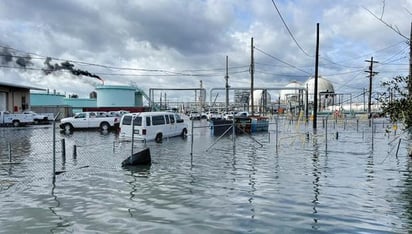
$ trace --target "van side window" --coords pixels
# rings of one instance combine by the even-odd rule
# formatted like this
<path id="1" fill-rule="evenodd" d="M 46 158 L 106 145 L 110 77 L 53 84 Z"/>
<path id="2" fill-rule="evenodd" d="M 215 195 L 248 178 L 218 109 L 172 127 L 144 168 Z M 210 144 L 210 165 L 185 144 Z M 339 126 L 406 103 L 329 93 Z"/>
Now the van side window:
<path id="1" fill-rule="evenodd" d="M 152 125 L 164 125 L 165 123 L 164 115 L 159 115 L 155 116 L 152 116 Z"/>
<path id="2" fill-rule="evenodd" d="M 142 126 L 142 117 L 141 116 L 137 116 L 137 118 L 136 116 L 133 122 L 133 125 L 136 126 Z"/>
<path id="3" fill-rule="evenodd" d="M 165 115 L 166 120 L 166 124 L 169 124 L 170 123 L 169 119 L 169 115 Z"/>
<path id="4" fill-rule="evenodd" d="M 179 114 L 177 114 L 175 115 L 176 119 L 176 122 L 179 123 L 183 123 L 184 121 Z"/>
<path id="5" fill-rule="evenodd" d="M 151 120 L 150 116 L 147 116 L 146 119 L 146 126 L 151 126 Z"/>
<path id="6" fill-rule="evenodd" d="M 170 119 L 170 123 L 173 124 L 175 123 L 175 119 L 173 114 L 169 115 Z"/>
<path id="7" fill-rule="evenodd" d="M 123 125 L 131 125 L 131 122 L 132 116 L 124 116 L 122 122 Z"/>

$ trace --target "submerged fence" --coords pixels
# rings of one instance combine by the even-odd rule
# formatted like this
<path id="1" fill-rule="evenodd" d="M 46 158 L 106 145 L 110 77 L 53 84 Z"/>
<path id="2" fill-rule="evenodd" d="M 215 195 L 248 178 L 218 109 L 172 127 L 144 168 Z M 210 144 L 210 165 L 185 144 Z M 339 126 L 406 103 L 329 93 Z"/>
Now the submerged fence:
<path id="1" fill-rule="evenodd" d="M 106 170 L 119 170 L 121 163 L 130 153 L 131 142 L 121 142 L 115 137 L 109 142 L 106 135 L 97 131 L 92 131 L 70 134 L 61 133 L 57 127 L 43 126 L 15 128 L 0 128 L 0 191 L 19 181 L 22 177 L 26 178 L 43 180 L 63 175 L 75 175 L 77 170 L 85 169 L 92 173 L 102 173 Z M 209 123 L 204 120 L 192 120 L 189 128 L 190 132 L 186 142 L 181 142 L 182 145 L 190 144 L 190 155 L 191 165 L 196 159 L 196 154 L 201 150 L 218 150 L 223 146 L 220 144 L 228 144 L 227 140 L 223 143 L 219 140 L 229 137 L 234 147 L 238 144 L 237 137 L 245 137 L 250 140 L 250 144 L 260 147 L 275 147 L 277 155 L 283 153 L 292 147 L 300 150 L 311 149 L 315 142 L 323 150 L 328 151 L 330 142 L 344 144 L 350 139 L 367 144 L 373 149 L 375 140 L 383 141 L 388 144 L 389 154 L 397 157 L 400 146 L 408 143 L 407 134 L 396 124 L 392 124 L 386 119 L 348 118 L 339 119 L 326 117 L 318 119 L 318 129 L 314 131 L 310 122 L 295 120 L 273 116 L 269 121 L 269 131 L 249 135 L 244 133 L 238 136 L 234 130 L 230 129 L 228 135 L 212 136 Z M 204 146 L 204 136 L 210 139 L 211 145 Z M 155 146 L 159 143 L 152 142 L 149 146 Z M 164 141 L 165 149 L 169 141 Z"/>
<path id="2" fill-rule="evenodd" d="M 336 118 L 325 116 L 318 119 L 317 129 L 313 129 L 311 120 L 306 122 L 301 120 L 288 119 L 287 117 L 272 116 L 269 120 L 269 130 L 266 132 L 254 132 L 257 134 L 264 134 L 267 136 L 266 143 L 273 144 L 276 146 L 276 151 L 293 146 L 303 148 L 301 147 L 310 146 L 315 140 L 317 144 L 323 144 L 326 151 L 328 148 L 328 142 L 333 141 L 337 141 L 340 137 L 350 135 L 350 137 L 359 138 L 365 141 L 367 140 L 373 149 L 376 137 L 383 137 L 387 138 L 389 144 L 395 144 L 398 148 L 403 138 L 407 136 L 399 123 L 391 123 L 388 119 L 382 118 L 377 119 L 359 118 Z M 234 146 L 236 143 L 236 137 L 247 135 L 258 145 L 262 145 L 260 142 L 253 138 L 254 134 L 238 134 L 237 124 L 233 122 L 232 124 L 226 124 L 226 130 L 216 137 L 216 141 L 206 149 L 209 150 L 214 147 L 218 147 L 218 141 L 225 136 L 231 137 Z M 193 154 L 196 143 L 193 137 L 197 131 L 212 128 L 209 122 L 192 120 L 191 155 Z"/>

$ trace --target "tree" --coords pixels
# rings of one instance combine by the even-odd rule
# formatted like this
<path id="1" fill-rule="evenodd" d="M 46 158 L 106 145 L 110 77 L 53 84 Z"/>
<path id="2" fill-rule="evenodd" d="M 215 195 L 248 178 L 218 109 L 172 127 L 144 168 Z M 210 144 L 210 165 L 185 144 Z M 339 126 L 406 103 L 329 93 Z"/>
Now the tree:
<path id="1" fill-rule="evenodd" d="M 377 99 L 382 105 L 382 110 L 384 114 L 388 116 L 392 122 L 402 122 L 407 130 L 412 127 L 412 100 L 409 96 L 408 86 L 409 84 L 409 77 L 405 76 L 396 76 L 392 80 L 384 82 L 380 85 L 386 90 L 378 93 Z"/>

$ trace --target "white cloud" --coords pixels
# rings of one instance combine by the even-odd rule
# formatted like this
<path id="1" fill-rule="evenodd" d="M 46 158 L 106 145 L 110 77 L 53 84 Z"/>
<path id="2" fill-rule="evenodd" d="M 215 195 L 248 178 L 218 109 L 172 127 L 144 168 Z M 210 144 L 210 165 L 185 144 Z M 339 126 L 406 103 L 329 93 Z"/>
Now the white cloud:
<path id="1" fill-rule="evenodd" d="M 283 86 L 291 80 L 305 81 L 314 70 L 314 58 L 306 55 L 299 49 L 285 28 L 271 1 L 263 0 L 250 1 L 242 0 L 221 1 L 217 0 L 194 1 L 190 0 L 154 1 L 103 1 L 39 1 L 22 0 L 0 3 L 0 45 L 19 49 L 14 54 L 21 55 L 28 52 L 43 56 L 33 60 L 32 70 L 1 68 L 1 80 L 11 80 L 28 85 L 36 85 L 86 97 L 93 89 L 94 78 L 88 77 L 77 77 L 63 72 L 47 76 L 41 71 L 46 55 L 64 60 L 52 60 L 57 63 L 72 59 L 76 68 L 101 76 L 107 84 L 128 84 L 132 82 L 147 91 L 152 87 L 198 87 L 201 79 L 205 88 L 224 87 L 225 57 L 229 55 L 230 81 L 232 88 L 249 86 L 250 38 L 254 37 L 255 46 L 271 56 L 255 50 L 256 73 L 255 78 L 256 85 L 267 86 Z M 301 47 L 312 56 L 315 52 L 316 23 L 320 23 L 320 35 L 321 73 L 328 76 L 341 92 L 356 92 L 367 85 L 367 80 L 361 71 L 368 65 L 363 61 L 373 56 L 380 61 L 395 61 L 390 64 L 381 64 L 375 68 L 382 70 L 377 80 L 397 75 L 407 75 L 407 52 L 403 51 L 405 44 L 401 43 L 404 39 L 386 27 L 362 7 L 366 7 L 380 17 L 382 8 L 382 1 L 367 0 L 355 1 L 328 1 L 324 0 L 308 1 L 299 0 L 295 1 L 275 1 L 286 23 Z M 405 35 L 409 35 L 412 7 L 411 1 L 405 0 L 385 1 L 384 20 L 397 27 Z M 115 69 L 111 67 L 135 68 L 131 70 Z M 281 62 L 277 58 L 296 67 L 294 68 Z M 177 77 L 173 72 L 184 74 Z"/>

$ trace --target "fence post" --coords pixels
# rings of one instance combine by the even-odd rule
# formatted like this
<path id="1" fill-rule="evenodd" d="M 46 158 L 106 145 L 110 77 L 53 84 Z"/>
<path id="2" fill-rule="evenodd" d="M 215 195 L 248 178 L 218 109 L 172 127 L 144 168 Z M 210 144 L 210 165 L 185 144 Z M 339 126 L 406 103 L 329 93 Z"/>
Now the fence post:
<path id="1" fill-rule="evenodd" d="M 397 146 L 396 154 L 396 158 L 398 158 L 398 153 L 400 145 L 402 138 L 400 138 Z"/>
<path id="2" fill-rule="evenodd" d="M 59 116 L 57 115 L 53 120 L 52 128 L 53 130 L 53 137 L 52 135 L 53 142 L 52 146 L 53 150 L 53 182 L 54 184 L 56 173 L 55 173 L 56 171 L 56 141 L 55 143 L 56 139 L 56 118 Z"/>
<path id="3" fill-rule="evenodd" d="M 278 153 L 278 149 L 279 147 L 278 143 L 279 133 L 279 112 L 276 118 L 276 130 L 275 145 L 276 153 Z"/>
<path id="4" fill-rule="evenodd" d="M 326 116 L 325 131 L 325 150 L 327 153 L 328 138 L 327 139 L 328 131 L 328 116 Z"/>
<path id="5" fill-rule="evenodd" d="M 65 139 L 61 139 L 62 156 L 62 162 L 65 163 L 66 159 L 66 154 L 65 143 Z"/>
<path id="6" fill-rule="evenodd" d="M 9 162 L 11 163 L 12 162 L 11 149 L 11 143 L 8 143 L 8 150 Z"/>
<path id="7" fill-rule="evenodd" d="M 191 158 L 191 166 L 193 162 L 193 147 L 194 141 L 193 143 L 194 135 L 193 137 L 194 133 L 194 120 L 192 117 L 191 125 L 192 123 L 191 130 L 191 150 L 190 154 Z"/>
<path id="8" fill-rule="evenodd" d="M 75 145 L 73 145 L 73 159 L 76 159 L 77 157 L 77 146 Z"/>
<path id="9" fill-rule="evenodd" d="M 345 116 L 344 121 L 344 128 L 342 129 L 346 130 L 347 120 Z"/>

